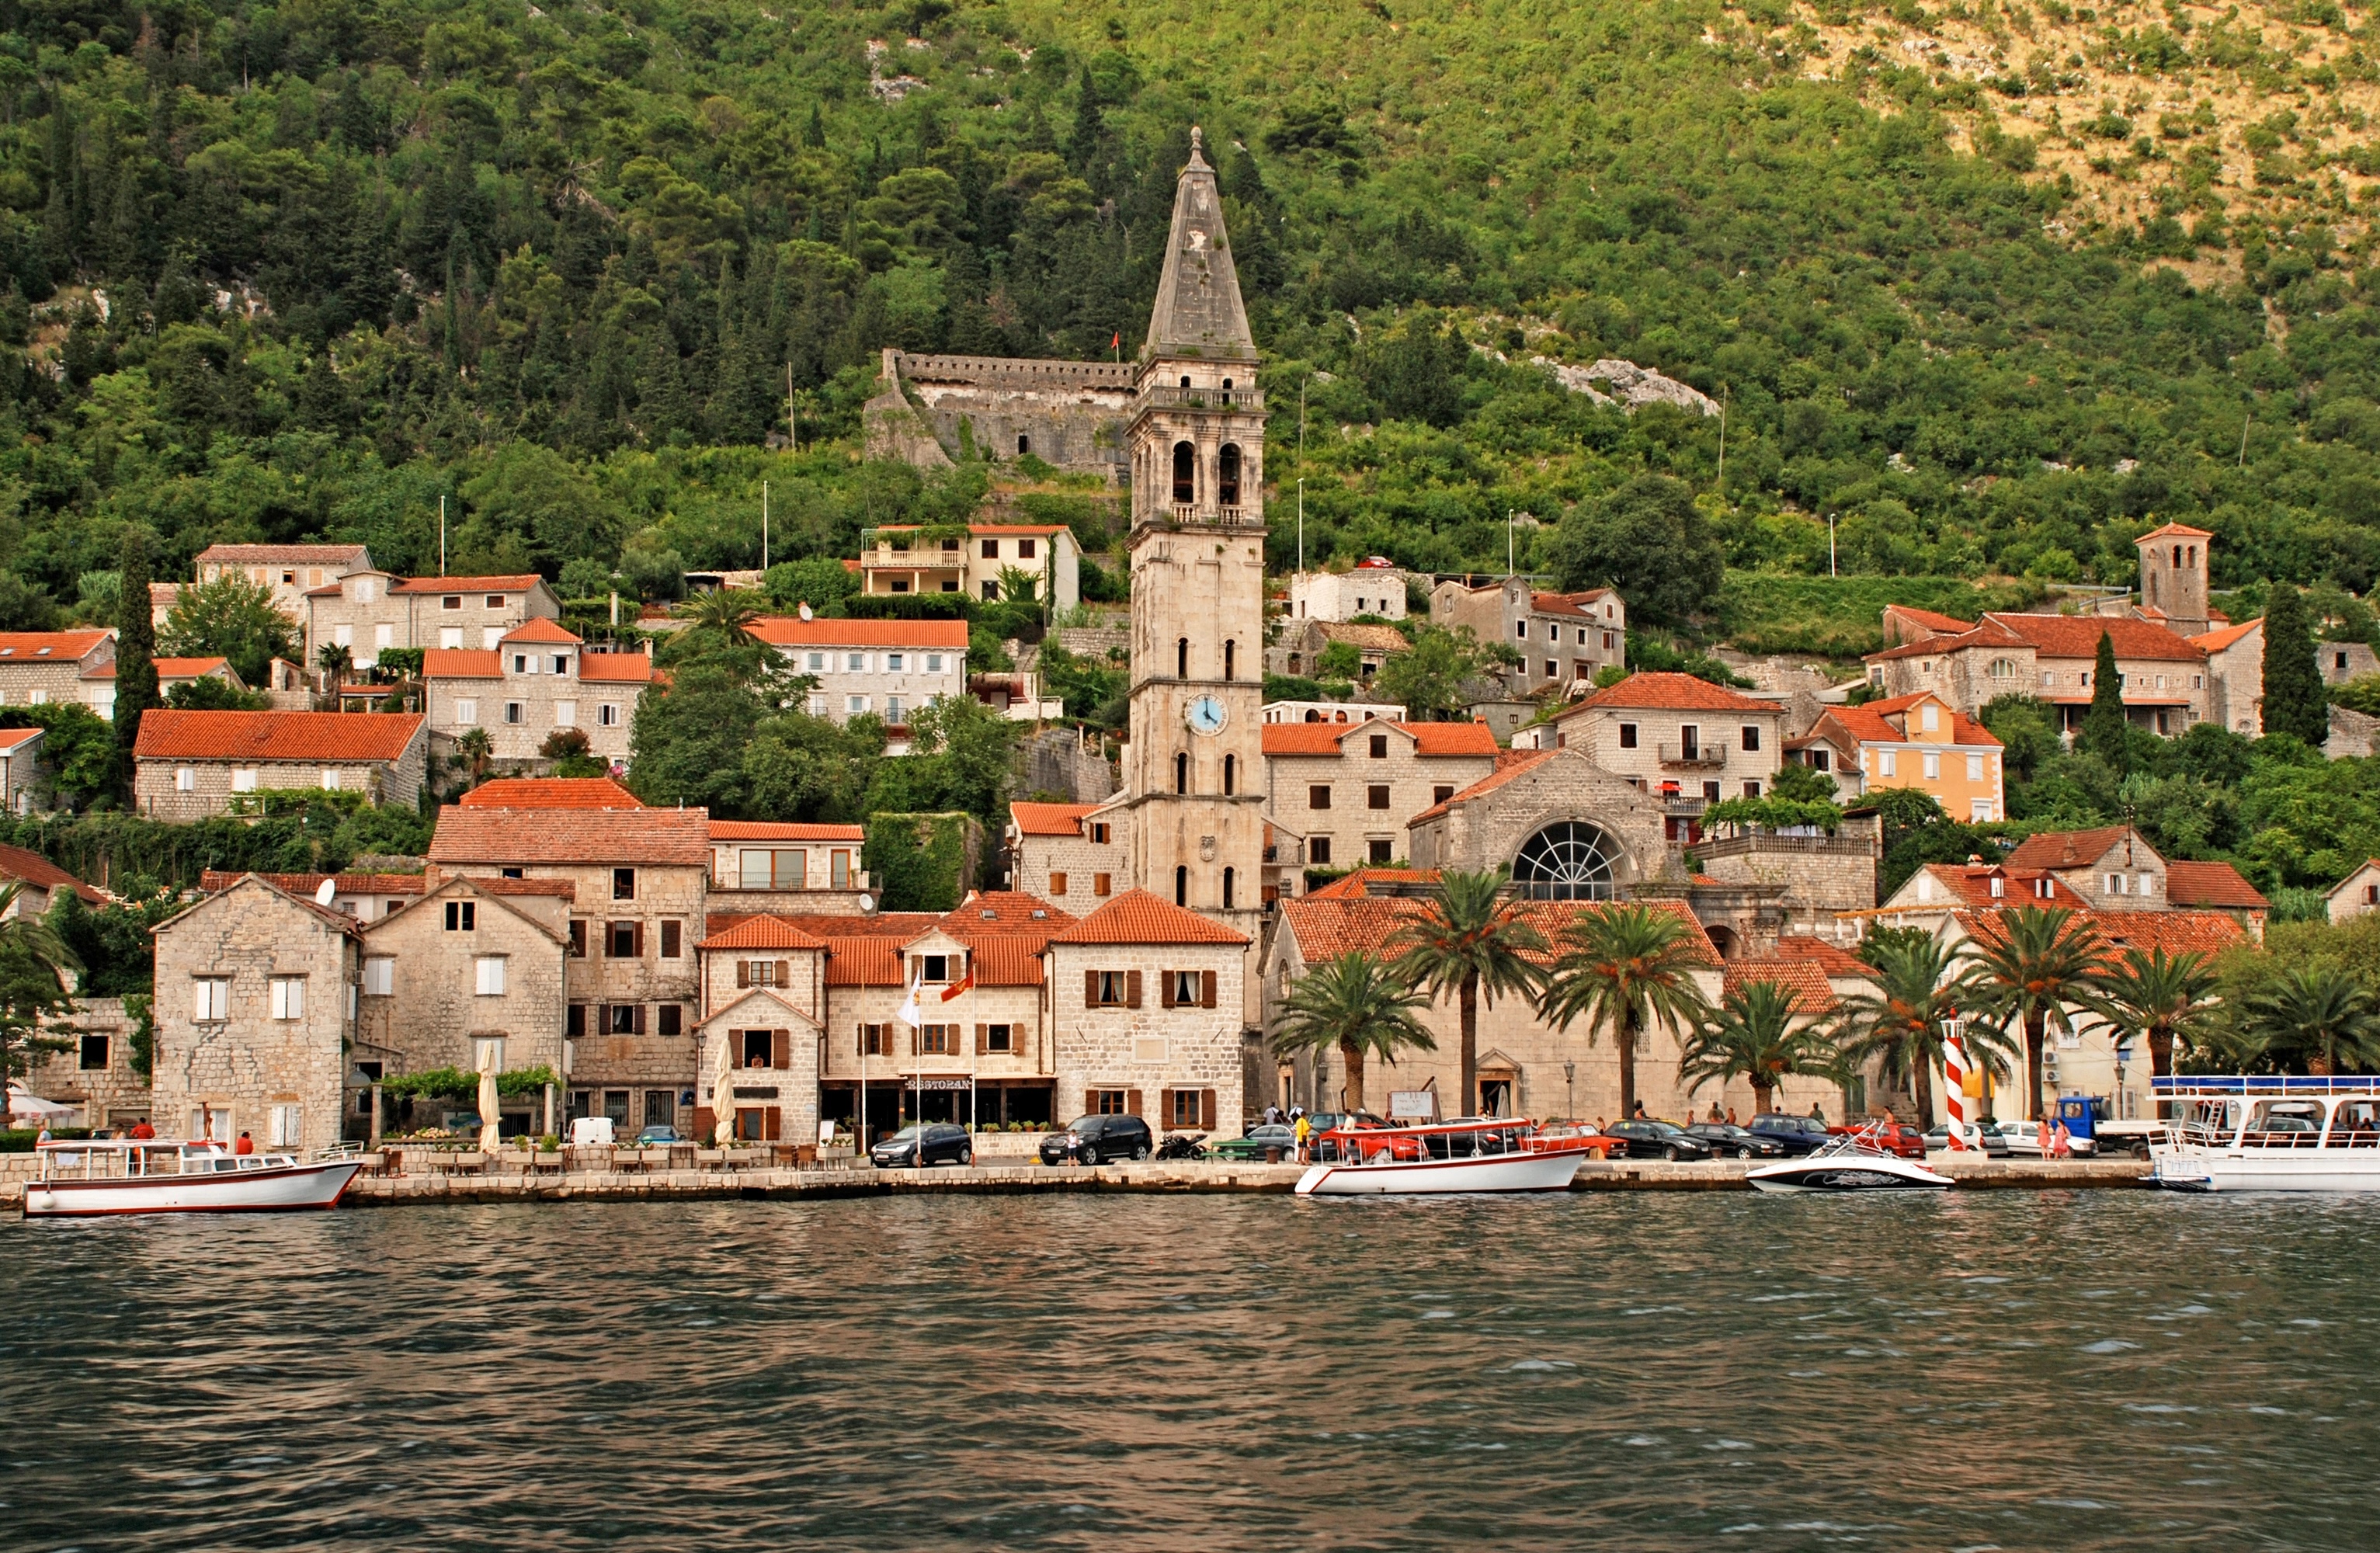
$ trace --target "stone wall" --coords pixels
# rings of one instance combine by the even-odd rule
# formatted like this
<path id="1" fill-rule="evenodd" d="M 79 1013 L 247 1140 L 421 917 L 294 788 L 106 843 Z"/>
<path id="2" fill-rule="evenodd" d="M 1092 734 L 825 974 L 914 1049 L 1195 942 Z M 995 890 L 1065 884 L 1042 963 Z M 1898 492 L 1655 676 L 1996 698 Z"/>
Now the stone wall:
<path id="1" fill-rule="evenodd" d="M 566 980 L 566 904 L 555 897 L 496 897 L 463 880 L 448 880 L 432 893 L 366 927 L 364 936 L 365 989 L 358 999 L 357 1046 L 385 1054 L 393 1074 L 448 1067 L 474 1070 L 479 1038 L 504 1038 L 502 1067 L 507 1071 L 544 1066 L 561 1074 Z M 483 956 L 504 956 L 505 965 L 502 994 L 480 993 L 477 961 Z M 470 929 L 446 928 L 449 902 L 473 906 Z M 388 994 L 375 994 L 373 961 L 387 960 Z"/>
<path id="2" fill-rule="evenodd" d="M 35 1057 L 25 1081 L 30 1091 L 44 1099 L 84 1106 L 84 1125 L 102 1126 L 147 1116 L 151 1107 L 151 1086 L 133 1070 L 131 1042 L 133 1025 L 121 998 L 79 998 L 70 1013 L 47 1025 L 42 1034 L 69 1042 L 65 1050 Z"/>
<path id="3" fill-rule="evenodd" d="M 1049 958 L 1056 1040 L 1056 1110 L 1061 1121 L 1082 1113 L 1091 1090 L 1137 1091 L 1143 1117 L 1160 1134 L 1170 1129 L 1172 1120 L 1160 1110 L 1164 1091 L 1214 1089 L 1216 1128 L 1229 1136 L 1244 1119 L 1242 1045 L 1245 957 L 1239 945 L 1078 945 L 1052 943 Z M 1086 972 L 1139 972 L 1141 998 L 1137 1008 L 1087 1006 Z M 1160 977 L 1181 969 L 1215 976 L 1215 1005 L 1166 1008 Z"/>
<path id="4" fill-rule="evenodd" d="M 1016 777 L 1013 791 L 1018 795 L 1056 794 L 1066 802 L 1099 803 L 1112 795 L 1116 787 L 1114 769 L 1096 742 L 1087 743 L 1071 727 L 1051 727 L 1031 734 L 1021 741 L 1014 760 Z"/>
<path id="5" fill-rule="evenodd" d="M 969 455 L 1010 459 L 1029 454 L 1062 469 L 1122 478 L 1126 466 L 1125 426 L 1131 413 L 1136 364 L 909 355 L 890 347 L 883 352 L 880 394 L 864 407 L 863 416 L 871 455 L 898 457 L 921 467 L 939 467 Z"/>
<path id="6" fill-rule="evenodd" d="M 187 822 L 231 812 L 236 771 L 254 771 L 254 790 L 321 790 L 324 770 L 338 770 L 341 791 L 363 793 L 375 805 L 414 806 L 427 773 L 429 739 L 426 732 L 417 734 L 397 761 L 324 761 L 293 762 L 143 758 L 137 762 L 135 796 L 138 808 L 144 816 L 169 822 Z M 176 787 L 176 771 L 187 769 L 193 772 L 193 787 L 187 792 Z"/>
<path id="7" fill-rule="evenodd" d="M 1847 831 L 1833 838 L 1760 835 L 1709 839 L 1694 848 L 1701 872 L 1728 885 L 1782 887 L 1776 904 L 1784 915 L 1780 931 L 1835 939 L 1837 913 L 1870 909 L 1876 904 L 1877 848 L 1872 837 Z"/>

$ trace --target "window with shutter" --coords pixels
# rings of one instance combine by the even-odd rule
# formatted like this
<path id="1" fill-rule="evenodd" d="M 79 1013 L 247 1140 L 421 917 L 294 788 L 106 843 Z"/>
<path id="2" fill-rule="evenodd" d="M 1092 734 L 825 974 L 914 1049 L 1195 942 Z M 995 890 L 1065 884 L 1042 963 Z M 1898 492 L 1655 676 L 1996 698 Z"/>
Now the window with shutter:
<path id="1" fill-rule="evenodd" d="M 1049 883 L 1049 895 L 1053 898 L 1063 897 L 1067 892 L 1068 875 L 1062 871 L 1050 873 Z"/>
<path id="2" fill-rule="evenodd" d="M 1100 974 L 1097 970 L 1086 969 L 1085 974 L 1085 1007 L 1095 1008 L 1100 1005 Z"/>
<path id="3" fill-rule="evenodd" d="M 752 962 L 738 959 L 736 963 L 736 985 L 739 989 L 747 989 L 752 985 Z"/>
<path id="4" fill-rule="evenodd" d="M 680 958 L 682 952 L 682 924 L 676 920 L 664 920 L 661 925 L 661 958 Z"/>
<path id="5" fill-rule="evenodd" d="M 1200 1006 L 1207 1009 L 1214 1009 L 1217 1005 L 1218 979 L 1216 971 L 1209 970 L 1203 973 L 1202 992 Z"/>
<path id="6" fill-rule="evenodd" d="M 975 1050 L 978 1055 L 987 1054 L 990 1050 L 989 1036 L 990 1026 L 986 1023 L 979 1023 L 975 1025 Z"/>
<path id="7" fill-rule="evenodd" d="M 1137 1089 L 1130 1089 L 1125 1092 L 1125 1102 L 1124 1114 L 1139 1117 L 1144 1115 L 1141 1091 Z"/>
<path id="8" fill-rule="evenodd" d="M 1200 1118 L 1197 1125 L 1203 1130 L 1211 1132 L 1217 1127 L 1217 1093 L 1213 1088 L 1200 1090 Z"/>
<path id="9" fill-rule="evenodd" d="M 1177 973 L 1164 972 L 1160 974 L 1160 1007 L 1167 1009 L 1176 1007 L 1175 989 Z"/>
<path id="10" fill-rule="evenodd" d="M 779 960 L 774 963 L 774 974 L 773 986 L 782 989 L 790 987 L 790 960 Z"/>
<path id="11" fill-rule="evenodd" d="M 1127 972 L 1125 976 L 1126 984 L 1124 1004 L 1128 1008 L 1136 1009 L 1142 1007 L 1142 973 L 1137 968 Z"/>
<path id="12" fill-rule="evenodd" d="M 674 1002 L 657 1004 L 656 1033 L 666 1037 L 683 1034 L 683 1006 Z"/>
<path id="13" fill-rule="evenodd" d="M 633 1005 L 634 1022 L 633 1033 L 640 1036 L 647 1033 L 647 1010 L 646 1005 L 639 1003 Z"/>
<path id="14" fill-rule="evenodd" d="M 634 938 L 634 946 L 633 952 L 636 958 L 643 958 L 645 952 L 645 923 L 639 920 L 632 924 Z"/>
<path id="15" fill-rule="evenodd" d="M 780 1070 L 789 1069 L 791 1065 L 791 1031 L 783 1028 L 771 1031 L 771 1066 Z"/>
<path id="16" fill-rule="evenodd" d="M 587 919 L 574 918 L 569 922 L 569 954 L 573 957 L 585 957 L 587 951 Z"/>

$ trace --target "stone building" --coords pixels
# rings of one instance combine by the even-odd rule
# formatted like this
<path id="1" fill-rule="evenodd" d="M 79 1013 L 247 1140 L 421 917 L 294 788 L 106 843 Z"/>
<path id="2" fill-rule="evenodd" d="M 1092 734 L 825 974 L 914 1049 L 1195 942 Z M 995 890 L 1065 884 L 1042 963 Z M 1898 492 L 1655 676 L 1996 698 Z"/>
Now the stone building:
<path id="1" fill-rule="evenodd" d="M 2362 642 L 2324 640 L 2316 642 L 2318 669 L 2325 685 L 2336 686 L 2380 673 L 2380 657 L 2370 645 Z"/>
<path id="2" fill-rule="evenodd" d="M 587 651 L 581 639 L 552 619 L 534 617 L 501 635 L 496 649 L 427 649 L 423 668 L 430 728 L 443 744 L 476 727 L 488 733 L 496 760 L 516 763 L 533 762 L 558 731 L 576 730 L 587 735 L 589 755 L 622 769 L 630 756 L 635 717 L 644 693 L 655 682 L 654 660 L 643 653 Z"/>
<path id="3" fill-rule="evenodd" d="M 2335 925 L 2380 910 L 2380 859 L 2368 859 L 2326 893 L 2326 918 Z"/>
<path id="4" fill-rule="evenodd" d="M 333 887 L 329 907 L 365 924 L 372 922 L 419 899 L 423 892 L 424 877 L 418 873 L 348 872 L 337 873 L 260 873 L 255 876 L 296 896 L 315 901 L 325 882 Z M 242 873 L 210 869 L 200 874 L 200 889 L 206 893 L 219 892 L 237 882 Z"/>
<path id="5" fill-rule="evenodd" d="M 825 1027 L 824 940 L 779 917 L 756 915 L 708 937 L 698 950 L 702 965 L 702 1018 L 696 1029 L 699 1086 L 693 1127 L 697 1138 L 730 1137 L 748 1141 L 808 1142 L 816 1139 Z"/>
<path id="6" fill-rule="evenodd" d="M 2011 868 L 2043 870 L 2054 876 L 2089 907 L 2106 911 L 2162 910 L 2170 905 L 2166 860 L 2138 830 L 2125 824 L 2075 831 L 2037 833 L 2023 840 L 2005 860 Z"/>
<path id="7" fill-rule="evenodd" d="M 270 589 L 274 606 L 302 629 L 308 618 L 307 593 L 331 585 L 348 573 L 373 570 L 367 546 L 358 544 L 215 544 L 200 552 L 193 561 L 197 582 L 213 583 L 227 574 L 237 574 Z"/>
<path id="8" fill-rule="evenodd" d="M 308 789 L 361 794 L 374 805 L 415 805 L 427 773 L 428 738 L 424 717 L 415 714 L 152 710 L 143 715 L 135 746 L 135 799 L 140 814 L 168 821 L 186 821 L 231 812 L 240 797 L 262 792 Z"/>
<path id="9" fill-rule="evenodd" d="M 1410 642 L 1395 626 L 1366 623 L 1344 623 L 1310 619 L 1285 624 L 1278 640 L 1267 649 L 1268 671 L 1293 676 L 1328 677 L 1322 661 L 1334 646 L 1344 646 L 1354 656 L 1356 663 L 1350 678 L 1360 687 L 1367 686 L 1390 658 L 1408 649 Z"/>
<path id="10" fill-rule="evenodd" d="M 706 935 L 706 892 L 713 858 L 704 810 L 507 807 L 455 806 L 443 808 L 428 858 L 427 887 L 433 889 L 450 875 L 554 881 L 571 885 L 568 993 L 563 1018 L 569 1115 L 606 1115 L 626 1132 L 653 1123 L 692 1130 L 698 1068 L 693 1034 L 702 990 L 696 950 Z"/>
<path id="11" fill-rule="evenodd" d="M 1698 815 L 1703 806 L 1728 797 L 1759 797 L 1767 791 L 1783 758 L 1784 709 L 1777 702 L 1756 699 L 1683 673 L 1641 672 L 1588 695 L 1560 713 L 1551 723 L 1555 747 L 1579 750 L 1601 769 L 1663 800 L 1682 822 Z M 1684 836 L 1685 825 L 1671 826 L 1673 840 Z"/>
<path id="12" fill-rule="evenodd" d="M 561 602 L 549 585 L 536 574 L 476 576 L 407 578 L 361 567 L 306 594 L 306 661 L 315 663 L 322 648 L 333 644 L 348 649 L 356 668 L 373 667 L 380 650 L 392 649 L 495 650 L 505 635 L 531 619 L 558 619 Z"/>
<path id="13" fill-rule="evenodd" d="M 99 715 L 113 719 L 115 632 L 103 629 L 79 629 L 54 632 L 0 632 L 0 705 L 16 706 L 78 703 L 91 706 Z"/>
<path id="14" fill-rule="evenodd" d="M 1502 642 L 1513 649 L 1523 661 L 1504 675 L 1510 692 L 1521 698 L 1592 680 L 1601 668 L 1626 664 L 1626 609 L 1615 589 L 1598 588 L 1568 594 L 1537 590 L 1527 578 L 1514 576 L 1477 587 L 1455 578 L 1439 582 L 1432 591 L 1431 622 L 1446 629 L 1468 628 L 1483 644 Z"/>
<path id="15" fill-rule="evenodd" d="M 2191 637 L 2192 645 L 2206 654 L 2208 686 L 2205 717 L 2226 728 L 2252 737 L 2262 735 L 2263 620 L 2259 618 Z"/>
<path id="16" fill-rule="evenodd" d="M 1673 867 L 1662 800 L 1597 765 L 1580 749 L 1508 753 L 1496 771 L 1408 821 L 1408 858 L 1414 867 L 1472 871 L 1508 867 L 1516 887 L 1524 894 L 1550 900 L 1609 900 L 1665 876 L 1682 881 L 1682 871 Z"/>
<path id="17" fill-rule="evenodd" d="M 865 841 L 865 827 L 848 824 L 710 820 L 708 831 L 714 857 L 707 907 L 713 915 L 733 913 L 857 914 L 871 885 L 869 874 L 860 867 Z"/>
<path id="18" fill-rule="evenodd" d="M 807 698 L 809 712 L 844 724 L 856 716 L 873 715 L 890 726 L 905 726 L 917 710 L 938 698 L 966 695 L 968 627 L 965 620 L 882 620 L 771 617 L 754 621 L 749 628 L 755 637 L 777 650 L 791 671 L 817 681 Z"/>
<path id="19" fill-rule="evenodd" d="M 1382 557 L 1373 556 L 1343 572 L 1322 571 L 1292 573 L 1288 600 L 1289 619 L 1349 622 L 1361 615 L 1373 615 L 1388 621 L 1404 620 L 1408 610 L 1408 574 Z"/>
<path id="20" fill-rule="evenodd" d="M 33 1055 L 24 1082 L 31 1093 L 54 1102 L 83 1107 L 81 1125 L 123 1127 L 152 1114 L 151 1082 L 135 1069 L 132 1045 L 133 1023 L 119 997 L 77 998 L 68 1014 L 44 1025 L 42 1036 L 66 1042 L 62 1050 Z"/>
<path id="21" fill-rule="evenodd" d="M 0 808 L 20 817 L 51 804 L 50 773 L 43 758 L 45 732 L 39 727 L 0 729 Z"/>
<path id="22" fill-rule="evenodd" d="M 1787 743 L 1788 758 L 1830 775 L 1846 801 L 1894 788 L 1912 788 L 1934 797 L 1947 815 L 1973 824 L 2006 819 L 2001 742 L 1985 728 L 1931 691 L 1907 697 L 1824 709 L 1809 734 Z"/>
<path id="23" fill-rule="evenodd" d="M 105 892 L 81 880 L 37 853 L 18 846 L 0 844 L 0 886 L 15 884 L 19 892 L 0 919 L 44 916 L 55 903 L 58 891 L 70 891 L 95 907 L 106 902 Z"/>
<path id="24" fill-rule="evenodd" d="M 152 1121 L 160 1137 L 234 1139 L 248 1132 L 259 1146 L 315 1151 L 342 1138 L 360 963 L 361 928 L 354 920 L 249 875 L 162 923 L 155 931 Z"/>
<path id="25" fill-rule="evenodd" d="M 923 536 L 915 525 L 892 525 L 865 531 L 860 557 L 861 590 L 869 595 L 962 594 L 973 600 L 994 601 L 1006 597 L 1010 571 L 1022 572 L 1034 584 L 1031 598 L 1068 610 L 1080 602 L 1080 547 L 1069 528 L 1060 525 L 974 524 L 961 535 Z"/>
<path id="26" fill-rule="evenodd" d="M 1138 364 L 916 355 L 887 347 L 883 352 L 878 395 L 864 406 L 863 417 L 871 456 L 897 456 L 921 467 L 946 467 L 958 460 L 987 455 L 998 458 L 1034 456 L 1068 472 L 1101 474 L 1113 482 L 1123 478 L 1126 463 L 1126 429 L 1134 409 Z"/>
<path id="27" fill-rule="evenodd" d="M 445 1068 L 507 1073 L 544 1067 L 559 1077 L 569 1070 L 564 1048 L 571 914 L 575 886 L 566 880 L 444 876 L 426 892 L 363 927 L 356 1050 L 358 1061 L 380 1063 L 382 1076 Z M 502 1123 L 504 1135 L 544 1130 L 541 1100 L 524 1096 L 508 1103 Z"/>
<path id="28" fill-rule="evenodd" d="M 1407 822 L 1427 808 L 1444 802 L 1496 770 L 1498 752 L 1493 734 L 1478 722 L 1412 722 L 1378 720 L 1365 723 L 1268 723 L 1261 729 L 1268 812 L 1277 827 L 1295 833 L 1303 844 L 1303 862 L 1318 867 L 1389 863 L 1405 855 Z"/>
<path id="29" fill-rule="evenodd" d="M 1130 886 L 1127 818 L 1105 804 L 1063 804 L 1013 801 L 1008 836 L 1011 886 L 1072 909 L 1078 904 L 1088 911 Z"/>
<path id="30" fill-rule="evenodd" d="M 1232 1129 L 1246 1116 L 1243 1063 L 1243 1009 L 1254 989 L 1242 986 L 1250 947 L 1247 938 L 1206 915 L 1179 908 L 1146 892 L 1134 890 L 1050 938 L 1047 987 L 1054 1016 L 1056 1099 L 1062 1112 L 1139 1114 L 1157 1132 Z"/>
<path id="31" fill-rule="evenodd" d="M 2008 695 L 2028 695 L 2058 708 L 2064 733 L 2078 729 L 2092 699 L 2097 644 L 2103 634 L 2110 639 L 2122 680 L 2121 698 L 2131 722 L 2162 734 L 2177 735 L 2211 714 L 2206 650 L 2156 621 L 2125 616 L 2071 616 L 1988 613 L 1973 628 L 1957 635 L 1924 638 L 1867 656 L 1870 683 L 1890 698 L 1931 690 L 1962 713 L 1976 716 L 1990 700 Z"/>

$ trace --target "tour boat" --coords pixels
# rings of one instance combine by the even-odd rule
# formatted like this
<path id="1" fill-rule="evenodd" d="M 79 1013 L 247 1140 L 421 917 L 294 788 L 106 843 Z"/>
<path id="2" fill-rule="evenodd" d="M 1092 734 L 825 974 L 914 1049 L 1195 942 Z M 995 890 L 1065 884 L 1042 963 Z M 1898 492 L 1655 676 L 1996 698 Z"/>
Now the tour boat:
<path id="1" fill-rule="evenodd" d="M 221 1143 L 111 1139 L 107 1140 L 54 1140 L 38 1147 L 39 1174 L 27 1185 L 22 1212 L 27 1219 L 129 1214 L 324 1209 L 335 1207 L 363 1163 L 358 1159 L 322 1159 L 310 1163 L 286 1151 L 236 1155 Z"/>
<path id="2" fill-rule="evenodd" d="M 1562 1191 L 1568 1187 L 1588 1152 L 1587 1145 L 1530 1147 L 1534 1124 L 1518 1119 L 1468 1119 L 1451 1122 L 1394 1127 L 1341 1127 L 1317 1134 L 1335 1145 L 1338 1159 L 1311 1166 L 1295 1185 L 1297 1195 L 1356 1195 Z"/>
<path id="3" fill-rule="evenodd" d="M 1874 1132 L 1880 1123 L 1849 1134 L 1840 1134 L 1810 1155 L 1749 1169 L 1745 1178 L 1755 1190 L 1775 1194 L 1875 1191 L 1946 1190 L 1953 1185 L 1952 1179 L 1888 1149 Z"/>
<path id="4" fill-rule="evenodd" d="M 2154 1079 L 2154 1092 L 2166 1130 L 2162 1141 L 2152 1141 L 2150 1183 L 2169 1190 L 2195 1192 L 2270 1191 L 2343 1193 L 2380 1191 L 2380 1081 L 2371 1077 L 2193 1076 Z"/>

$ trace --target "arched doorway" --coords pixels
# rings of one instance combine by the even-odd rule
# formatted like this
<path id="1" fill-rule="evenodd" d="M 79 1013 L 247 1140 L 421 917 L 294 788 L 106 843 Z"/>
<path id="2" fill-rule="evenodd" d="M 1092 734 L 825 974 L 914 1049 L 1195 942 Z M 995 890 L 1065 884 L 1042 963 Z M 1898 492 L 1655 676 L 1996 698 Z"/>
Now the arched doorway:
<path id="1" fill-rule="evenodd" d="M 1705 930 L 1722 959 L 1739 959 L 1742 953 L 1742 940 L 1734 930 L 1723 925 L 1706 925 Z"/>
<path id="2" fill-rule="evenodd" d="M 1512 878 L 1519 893 L 1536 899 L 1564 901 L 1604 901 L 1616 898 L 1614 870 L 1622 854 L 1608 834 L 1586 821 L 1562 820 L 1544 827 L 1523 843 L 1513 864 Z"/>

